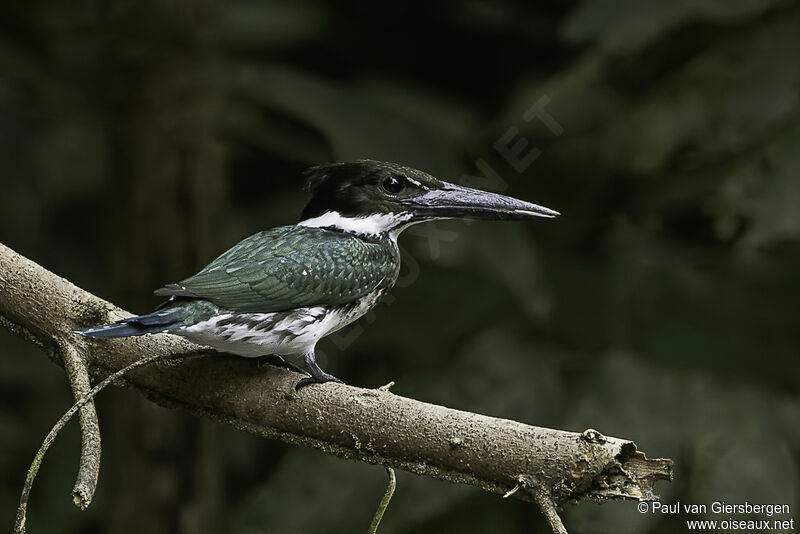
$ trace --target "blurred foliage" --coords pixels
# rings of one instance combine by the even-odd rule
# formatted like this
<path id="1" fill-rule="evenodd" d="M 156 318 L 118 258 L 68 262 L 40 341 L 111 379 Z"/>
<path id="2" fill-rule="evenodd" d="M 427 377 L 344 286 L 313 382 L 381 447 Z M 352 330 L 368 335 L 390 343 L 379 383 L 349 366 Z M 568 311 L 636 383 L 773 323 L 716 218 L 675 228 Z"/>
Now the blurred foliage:
<path id="1" fill-rule="evenodd" d="M 800 7 L 787 0 L 637 0 L 384 2 L 113 0 L 103 2 L 37 0 L 0 7 L 0 155 L 3 165 L 0 241 L 89 290 L 136 312 L 154 307 L 151 289 L 184 277 L 245 235 L 294 220 L 303 206 L 300 171 L 315 162 L 366 157 L 399 161 L 454 181 L 488 173 L 479 183 L 561 210 L 562 218 L 530 225 L 442 223 L 412 230 L 401 241 L 406 259 L 403 276 L 392 296 L 368 317 L 320 346 L 328 369 L 356 385 L 377 386 L 396 379 L 397 394 L 535 424 L 581 431 L 588 427 L 635 440 L 649 455 L 675 458 L 675 482 L 659 486 L 665 502 L 776 502 L 800 509 L 800 370 L 797 304 L 800 299 L 800 62 Z M 134 393 L 114 390 L 98 399 L 105 453 L 98 497 L 88 513 L 74 511 L 68 495 L 77 460 L 77 431 L 66 432 L 46 462 L 31 504 L 31 532 L 364 532 L 384 488 L 384 470 L 269 442 L 149 404 Z M 70 400 L 64 376 L 32 347 L 0 331 L 0 468 L 0 523 L 10 525 L 24 472 L 40 440 Z M 547 526 L 533 506 L 402 473 L 381 532 L 548 532 Z M 585 504 L 566 510 L 570 532 L 672 532 L 685 528 L 680 517 L 639 515 L 631 503 Z M 542 154 L 520 174 L 492 147 L 512 127 Z M 523 114 L 544 96 L 561 134 Z"/>

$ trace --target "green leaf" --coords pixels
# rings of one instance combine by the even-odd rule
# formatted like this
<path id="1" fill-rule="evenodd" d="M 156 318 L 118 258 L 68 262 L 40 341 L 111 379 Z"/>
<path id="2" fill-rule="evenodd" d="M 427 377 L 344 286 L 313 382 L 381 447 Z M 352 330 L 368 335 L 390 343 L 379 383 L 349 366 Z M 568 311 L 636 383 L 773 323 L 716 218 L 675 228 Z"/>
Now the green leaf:
<path id="1" fill-rule="evenodd" d="M 350 86 L 296 70 L 277 66 L 260 66 L 249 64 L 235 70 L 233 84 L 236 92 L 256 102 L 263 107 L 283 114 L 311 127 L 323 134 L 328 141 L 334 158 L 341 161 L 366 158 L 407 163 L 423 168 L 437 175 L 448 176 L 459 167 L 454 142 L 447 134 L 432 127 L 429 122 L 407 113 L 407 106 L 398 106 L 395 95 L 391 99 L 383 97 L 381 92 L 370 91 L 359 86 Z"/>
<path id="2" fill-rule="evenodd" d="M 305 42 L 319 35 L 324 26 L 325 20 L 330 15 L 322 5 L 299 1 L 290 1 L 272 0 L 266 1 L 240 0 L 230 3 L 224 11 L 223 32 L 226 43 L 234 47 L 250 48 L 257 47 L 269 47 L 293 45 Z"/>
<path id="3" fill-rule="evenodd" d="M 630 54 L 639 52 L 663 35 L 691 22 L 704 21 L 722 25 L 738 24 L 758 17 L 775 6 L 787 3 L 783 0 L 710 0 L 703 1 L 681 0 L 586 0 L 568 15 L 562 29 L 563 34 L 570 42 L 579 43 L 596 40 L 605 54 Z"/>
<path id="4" fill-rule="evenodd" d="M 719 158 L 761 143 L 764 135 L 769 129 L 794 119 L 793 114 L 800 100 L 797 89 L 800 84 L 800 62 L 795 61 L 795 51 L 800 49 L 800 17 L 795 15 L 752 30 L 720 43 L 694 59 L 655 87 L 647 98 L 610 121 L 604 136 L 603 155 L 607 164 L 616 169 L 638 174 L 649 174 L 668 166 L 673 158 L 686 147 L 691 147 L 689 154 L 695 160 Z"/>

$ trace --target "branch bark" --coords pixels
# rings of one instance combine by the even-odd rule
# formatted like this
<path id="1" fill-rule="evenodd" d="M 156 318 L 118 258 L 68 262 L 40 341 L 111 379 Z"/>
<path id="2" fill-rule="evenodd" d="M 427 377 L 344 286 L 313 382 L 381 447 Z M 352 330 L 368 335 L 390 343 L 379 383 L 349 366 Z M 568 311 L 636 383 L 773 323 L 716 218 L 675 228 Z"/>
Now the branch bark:
<path id="1" fill-rule="evenodd" d="M 299 375 L 273 367 L 258 369 L 252 360 L 222 356 L 184 361 L 164 361 L 132 372 L 125 384 L 138 389 L 154 402 L 211 418 L 264 437 L 316 449 L 344 458 L 382 465 L 457 483 L 470 484 L 490 492 L 540 504 L 554 530 L 560 522 L 554 508 L 584 498 L 600 501 L 612 498 L 656 500 L 653 486 L 657 480 L 671 480 L 671 459 L 648 459 L 631 441 L 604 436 L 593 429 L 578 433 L 554 430 L 452 409 L 398 396 L 386 390 L 374 390 L 333 383 L 293 391 Z M 164 335 L 86 342 L 71 333 L 74 329 L 126 317 L 128 313 L 83 290 L 0 244 L 0 322 L 17 334 L 39 345 L 57 363 L 63 365 L 60 347 L 85 345 L 77 354 L 84 354 L 84 364 L 93 378 L 99 379 L 141 358 L 159 354 L 182 353 L 202 348 L 176 336 Z"/>
<path id="2" fill-rule="evenodd" d="M 91 504 L 98 481 L 101 452 L 99 422 L 93 401 L 89 401 L 79 412 L 79 424 L 81 432 L 81 456 L 79 464 L 79 469 L 72 492 L 74 504 L 82 510 L 87 508 Z M 89 392 L 91 388 L 89 374 L 82 354 L 85 350 L 84 345 L 63 340 L 59 344 L 62 360 L 76 401 Z"/>

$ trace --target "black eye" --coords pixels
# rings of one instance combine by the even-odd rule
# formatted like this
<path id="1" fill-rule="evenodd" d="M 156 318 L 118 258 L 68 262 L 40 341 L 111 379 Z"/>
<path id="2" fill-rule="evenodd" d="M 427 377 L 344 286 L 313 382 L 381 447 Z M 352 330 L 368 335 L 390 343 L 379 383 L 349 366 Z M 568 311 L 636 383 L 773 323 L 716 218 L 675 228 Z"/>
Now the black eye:
<path id="1" fill-rule="evenodd" d="M 391 177 L 387 178 L 383 181 L 382 186 L 385 191 L 391 195 L 395 195 L 399 193 L 404 189 L 405 185 L 405 181 L 400 177 L 396 176 Z"/>

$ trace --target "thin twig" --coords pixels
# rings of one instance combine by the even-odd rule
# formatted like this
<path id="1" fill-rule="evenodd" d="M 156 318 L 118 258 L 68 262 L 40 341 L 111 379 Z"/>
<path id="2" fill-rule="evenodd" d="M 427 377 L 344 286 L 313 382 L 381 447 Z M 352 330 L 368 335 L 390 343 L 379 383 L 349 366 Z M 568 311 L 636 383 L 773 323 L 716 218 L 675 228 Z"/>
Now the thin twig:
<path id="1" fill-rule="evenodd" d="M 90 400 L 79 411 L 79 422 L 81 438 L 81 454 L 79 464 L 79 469 L 72 492 L 74 504 L 82 510 L 86 509 L 91 503 L 98 482 L 101 454 L 101 438 L 98 419 L 94 403 Z M 63 340 L 59 345 L 60 351 L 72 390 L 74 398 L 76 402 L 91 390 L 91 384 L 85 361 L 78 345 Z"/>
<path id="2" fill-rule="evenodd" d="M 129 372 L 145 365 L 151 364 L 163 359 L 174 359 L 197 355 L 204 355 L 213 351 L 194 351 L 186 353 L 164 354 L 154 355 L 134 362 L 110 375 L 81 397 L 56 423 L 47 435 L 35 456 L 28 471 L 20 499 L 15 522 L 14 534 L 25 534 L 27 506 L 32 486 L 45 455 L 60 431 L 79 409 L 91 401 L 95 395 L 107 386 L 120 379 Z"/>
<path id="3" fill-rule="evenodd" d="M 530 489 L 532 486 L 532 481 L 530 477 L 523 474 L 521 474 L 516 477 L 517 484 L 503 495 L 503 499 L 506 499 L 514 495 L 521 489 Z"/>
<path id="4" fill-rule="evenodd" d="M 514 495 L 515 493 L 521 489 L 522 485 L 519 483 L 516 485 L 502 496 L 503 499 L 506 499 Z"/>
<path id="5" fill-rule="evenodd" d="M 548 491 L 543 488 L 539 488 L 534 493 L 534 497 L 536 502 L 549 524 L 554 534 L 568 534 L 568 533 L 558 513 L 555 505 L 552 500 Z"/>
<path id="6" fill-rule="evenodd" d="M 389 479 L 386 491 L 375 513 L 369 528 L 368 534 L 376 534 L 381 521 L 396 488 L 396 478 L 394 468 L 386 467 L 387 474 Z"/>
<path id="7" fill-rule="evenodd" d="M 390 381 L 390 382 L 384 385 L 377 388 L 380 391 L 390 391 L 391 388 L 395 386 L 395 381 Z"/>

